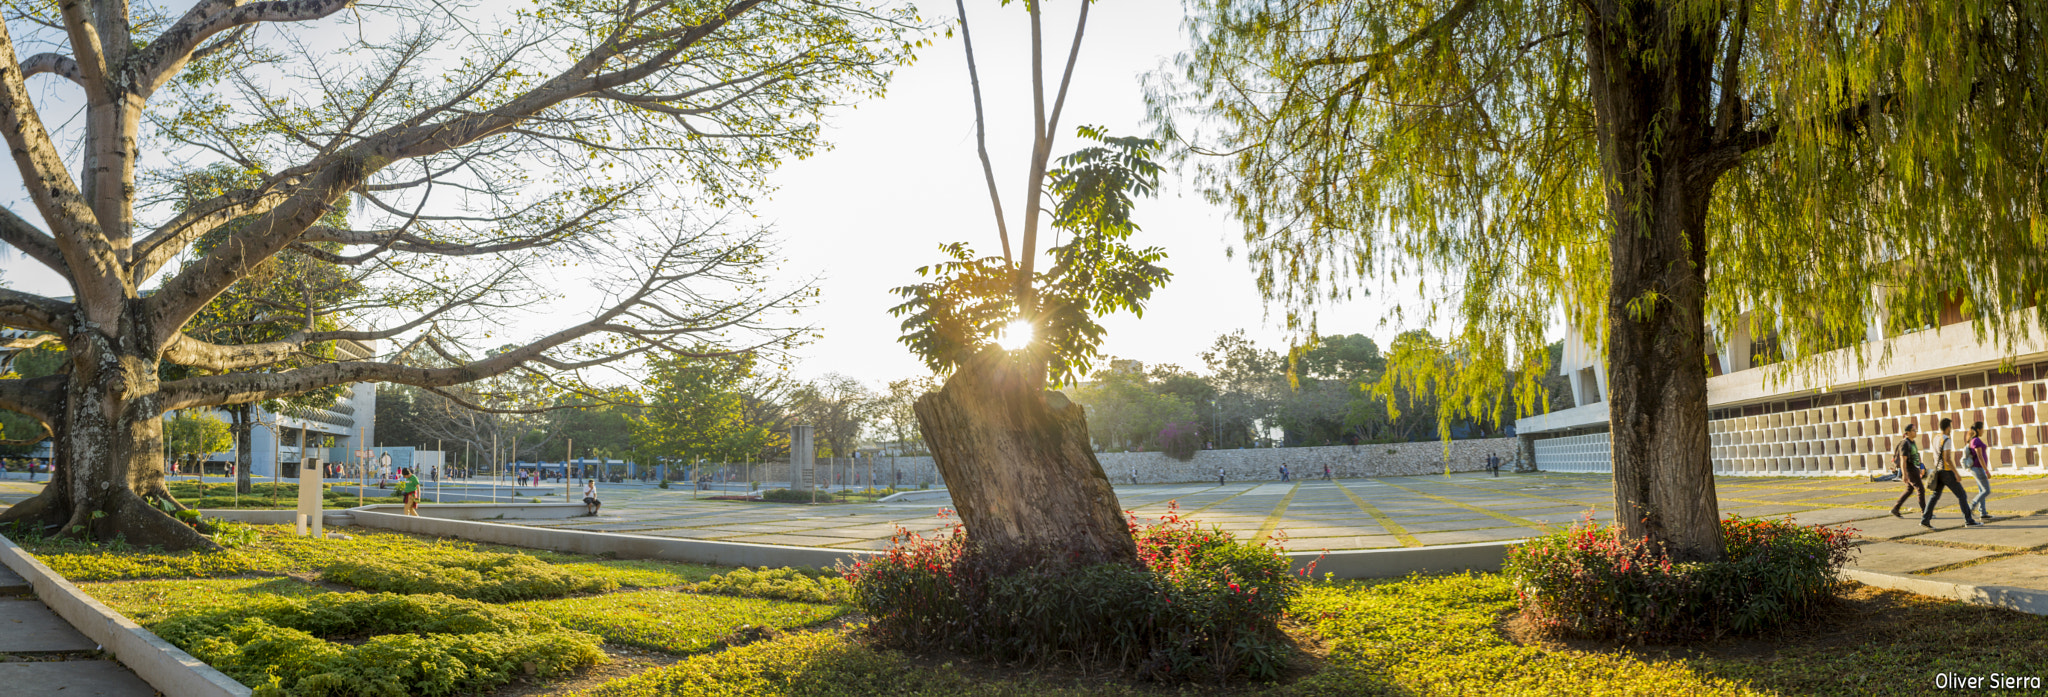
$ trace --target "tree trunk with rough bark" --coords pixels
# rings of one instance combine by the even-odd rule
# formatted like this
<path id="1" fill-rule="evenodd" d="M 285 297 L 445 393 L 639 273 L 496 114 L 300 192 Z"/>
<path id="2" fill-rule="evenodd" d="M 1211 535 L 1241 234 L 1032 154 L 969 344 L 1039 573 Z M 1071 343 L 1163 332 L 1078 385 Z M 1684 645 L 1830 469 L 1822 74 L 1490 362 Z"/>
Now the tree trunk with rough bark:
<path id="1" fill-rule="evenodd" d="M 68 378 L 61 399 L 62 428 L 53 429 L 53 450 L 56 472 L 39 495 L 0 513 L 0 523 L 28 523 L 60 536 L 105 541 L 121 539 L 131 544 L 179 549 L 216 547 L 207 537 L 158 508 L 164 503 L 183 510 L 166 488 L 162 422 L 153 406 L 157 393 L 157 361 L 136 347 L 138 331 L 123 331 L 118 339 L 87 327 L 65 338 L 69 350 Z"/>
<path id="2" fill-rule="evenodd" d="M 1084 409 L 1056 391 L 1045 390 L 1043 368 L 1019 363 L 1000 350 L 990 350 L 964 364 L 939 391 L 925 394 L 914 407 L 924 437 L 964 525 L 974 554 L 1022 566 L 1037 562 L 1085 564 L 1138 562 L 1126 517 L 1090 445 Z"/>
<path id="3" fill-rule="evenodd" d="M 1609 245 L 1612 262 L 1607 319 L 1607 360 L 1616 517 L 1628 538 L 1649 540 L 1680 561 L 1717 561 L 1724 553 L 1707 436 L 1705 301 L 1707 212 L 1715 180 L 1740 157 L 1714 138 L 1711 49 L 1714 39 L 1698 28 L 1683 29 L 1669 7 L 1612 0 L 1593 4 L 1585 27 L 1602 167 L 1608 183 L 1607 204 L 1614 227 Z"/>

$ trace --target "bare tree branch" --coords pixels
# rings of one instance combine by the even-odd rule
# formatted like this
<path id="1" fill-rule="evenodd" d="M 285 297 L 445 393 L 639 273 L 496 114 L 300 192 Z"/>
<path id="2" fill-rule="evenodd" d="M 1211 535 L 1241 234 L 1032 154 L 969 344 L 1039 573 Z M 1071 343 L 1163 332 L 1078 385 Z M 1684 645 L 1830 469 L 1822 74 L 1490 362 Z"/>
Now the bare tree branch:
<path id="1" fill-rule="evenodd" d="M 87 85 L 79 64 L 69 56 L 56 53 L 42 53 L 30 57 L 22 64 L 21 69 L 24 78 L 40 74 L 49 74 L 64 78 L 82 87 Z"/>
<path id="2" fill-rule="evenodd" d="M 354 0 L 274 0 L 244 4 L 236 0 L 202 0 L 148 45 L 136 58 L 137 74 L 136 87 L 141 95 L 147 97 L 176 75 L 190 60 L 203 57 L 201 51 L 219 50 L 220 45 L 201 48 L 207 39 L 224 31 L 239 30 L 248 25 L 265 22 L 301 22 L 325 18 L 354 4 Z M 232 35 L 222 43 L 233 41 Z"/>

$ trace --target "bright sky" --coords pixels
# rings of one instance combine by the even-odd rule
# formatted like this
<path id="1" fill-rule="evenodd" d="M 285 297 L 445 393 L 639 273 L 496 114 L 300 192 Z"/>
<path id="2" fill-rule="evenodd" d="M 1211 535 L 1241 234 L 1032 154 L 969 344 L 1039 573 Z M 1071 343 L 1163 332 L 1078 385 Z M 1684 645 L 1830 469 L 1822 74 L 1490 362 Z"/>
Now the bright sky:
<path id="1" fill-rule="evenodd" d="M 922 364 L 896 341 L 898 320 L 886 313 L 898 301 L 887 289 L 916 282 L 915 267 L 939 260 L 938 244 L 964 239 L 986 254 L 1000 253 L 973 138 L 973 114 L 962 47 L 957 34 L 926 47 L 916 64 L 897 73 L 887 97 L 836 115 L 827 136 L 836 149 L 780 169 L 773 180 L 781 188 L 754 211 L 777 230 L 786 258 L 779 273 L 792 282 L 818 275 L 822 297 L 803 314 L 824 336 L 804 349 L 793 372 L 806 377 L 837 371 L 873 384 L 927 373 Z M 1224 210 L 1204 203 L 1177 179 L 1168 178 L 1160 198 L 1139 202 L 1135 245 L 1166 248 L 1175 280 L 1156 294 L 1143 320 L 1125 314 L 1108 318 L 1105 352 L 1118 357 L 1200 368 L 1199 354 L 1220 333 L 1242 328 L 1264 347 L 1284 348 L 1286 339 L 1276 321 L 1269 321 L 1247 264 L 1226 254 L 1240 232 Z M 1057 156 L 1081 147 L 1073 129 L 1084 124 L 1105 126 L 1115 135 L 1144 133 L 1140 76 L 1163 65 L 1183 47 L 1182 8 L 1176 0 L 1110 0 L 1096 4 L 1053 152 Z M 1022 7 L 984 1 L 969 3 L 990 122 L 989 145 L 1013 230 L 1019 225 L 1025 158 L 1029 150 L 1028 25 Z M 1378 326 L 1383 310 L 1368 301 L 1324 311 L 1323 334 L 1366 333 L 1385 342 L 1402 328 Z M 553 315 L 545 322 L 509 317 L 507 324 L 536 334 L 572 323 L 592 309 L 593 294 L 570 290 L 562 301 L 534 314 Z M 32 293 L 69 294 L 59 280 L 32 260 L 9 254 L 0 264 L 9 285 Z M 1048 80 L 1054 78 L 1072 32 L 1071 2 L 1055 2 L 1047 28 Z M 13 167 L 0 168 L 0 200 L 33 220 Z M 950 19 L 955 13 L 950 2 L 924 5 L 926 18 Z M 45 77 L 30 89 L 39 99 L 61 90 Z"/>

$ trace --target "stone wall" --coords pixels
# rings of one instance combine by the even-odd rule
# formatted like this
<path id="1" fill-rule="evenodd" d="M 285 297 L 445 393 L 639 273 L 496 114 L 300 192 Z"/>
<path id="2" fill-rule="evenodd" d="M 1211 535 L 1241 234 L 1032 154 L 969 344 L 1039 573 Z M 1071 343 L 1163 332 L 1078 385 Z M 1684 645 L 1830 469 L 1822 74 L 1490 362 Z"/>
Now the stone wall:
<path id="1" fill-rule="evenodd" d="M 1452 441 L 1447 455 L 1442 441 L 1370 445 L 1199 451 L 1193 460 L 1184 463 L 1157 452 L 1097 453 L 1097 459 L 1115 483 L 1168 483 L 1214 481 L 1220 466 L 1229 481 L 1277 481 L 1283 463 L 1296 478 L 1320 478 L 1326 463 L 1337 478 L 1439 474 L 1447 468 L 1459 472 L 1483 470 L 1488 453 L 1501 456 L 1504 470 L 1512 471 L 1517 449 L 1515 438 Z M 943 483 L 930 456 L 891 458 L 885 455 L 874 460 L 874 480 L 885 487 L 892 482 L 892 466 L 906 489 L 927 483 L 937 486 Z M 741 474 L 746 468 L 732 466 L 734 481 L 762 481 L 764 488 L 777 488 L 789 485 L 787 463 L 755 464 L 749 476 Z M 850 468 L 847 460 L 838 460 L 836 481 L 847 482 L 847 471 L 854 470 L 853 485 L 866 484 L 868 468 L 865 460 Z M 827 460 L 819 461 L 820 469 L 826 471 Z"/>

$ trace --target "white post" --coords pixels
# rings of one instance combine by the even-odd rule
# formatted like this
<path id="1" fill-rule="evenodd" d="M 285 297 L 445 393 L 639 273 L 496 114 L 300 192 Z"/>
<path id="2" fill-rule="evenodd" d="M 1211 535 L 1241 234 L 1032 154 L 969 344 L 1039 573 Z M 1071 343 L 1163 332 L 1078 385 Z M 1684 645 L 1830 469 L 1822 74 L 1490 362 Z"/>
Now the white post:
<path id="1" fill-rule="evenodd" d="M 323 480 L 320 476 L 321 459 L 317 456 L 306 456 L 300 472 L 296 517 L 298 534 L 305 535 L 310 531 L 311 536 L 318 538 L 324 537 L 323 527 L 324 511 Z"/>

